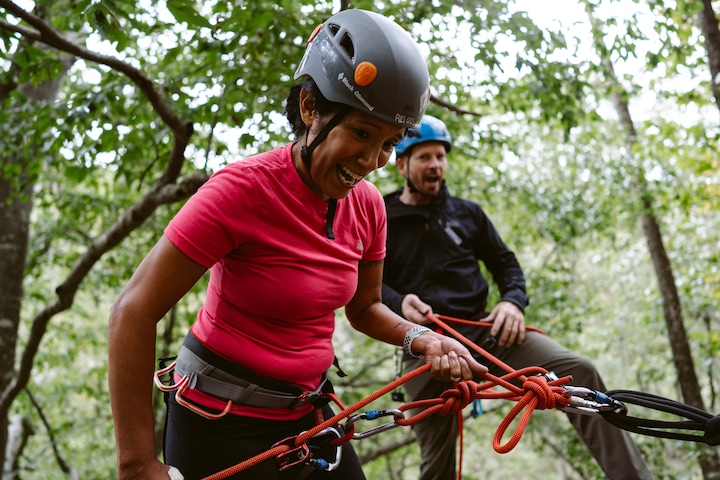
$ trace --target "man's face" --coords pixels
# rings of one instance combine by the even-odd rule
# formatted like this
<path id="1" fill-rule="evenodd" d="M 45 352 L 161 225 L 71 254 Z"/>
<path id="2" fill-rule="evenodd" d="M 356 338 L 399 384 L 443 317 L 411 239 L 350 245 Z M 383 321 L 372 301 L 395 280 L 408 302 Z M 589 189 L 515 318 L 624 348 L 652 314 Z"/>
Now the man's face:
<path id="1" fill-rule="evenodd" d="M 445 170 L 447 166 L 447 158 L 444 144 L 439 142 L 425 142 L 411 147 L 410 157 L 407 156 L 397 159 L 397 166 L 401 174 L 409 180 L 418 192 L 418 194 L 427 197 L 436 197 L 440 190 L 442 185 Z M 406 184 L 405 188 L 407 191 L 408 187 Z"/>

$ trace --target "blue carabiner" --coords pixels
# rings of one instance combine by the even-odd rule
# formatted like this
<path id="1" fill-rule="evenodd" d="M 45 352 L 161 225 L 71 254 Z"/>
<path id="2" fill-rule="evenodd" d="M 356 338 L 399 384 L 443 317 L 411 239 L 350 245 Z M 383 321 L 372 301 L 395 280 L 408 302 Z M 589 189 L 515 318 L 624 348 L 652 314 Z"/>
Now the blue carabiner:
<path id="1" fill-rule="evenodd" d="M 571 409 L 583 414 L 593 416 L 600 416 L 600 412 L 612 412 L 622 414 L 627 414 L 627 407 L 621 402 L 614 400 L 609 396 L 602 392 L 583 387 L 578 387 L 567 385 L 563 394 L 563 396 L 570 399 L 570 403 L 564 410 Z"/>
<path id="2" fill-rule="evenodd" d="M 340 464 L 342 457 L 342 445 L 336 445 L 335 458 L 332 462 L 322 458 L 315 458 L 311 456 L 306 462 L 307 464 L 312 466 L 319 470 L 330 471 L 337 469 Z M 337 439 L 342 438 L 342 435 L 338 428 L 334 427 L 328 427 L 314 435 L 311 439 L 320 437 L 329 434 L 334 435 Z"/>
<path id="3" fill-rule="evenodd" d="M 379 433 L 399 426 L 397 420 L 405 419 L 403 412 L 397 409 L 389 409 L 387 410 L 371 410 L 361 414 L 356 414 L 349 417 L 345 424 L 345 430 L 349 432 L 352 427 L 352 424 L 359 420 L 374 420 L 381 417 L 391 415 L 395 418 L 393 421 L 373 428 L 364 432 L 354 433 L 353 435 L 353 439 L 363 439 L 375 435 Z"/>

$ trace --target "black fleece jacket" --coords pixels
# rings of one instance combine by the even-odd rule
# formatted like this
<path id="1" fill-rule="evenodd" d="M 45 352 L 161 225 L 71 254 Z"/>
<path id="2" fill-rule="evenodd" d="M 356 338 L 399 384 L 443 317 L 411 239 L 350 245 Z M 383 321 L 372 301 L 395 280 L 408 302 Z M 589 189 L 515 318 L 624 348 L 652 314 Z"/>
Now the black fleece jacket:
<path id="1" fill-rule="evenodd" d="M 400 200 L 401 189 L 385 196 L 388 220 L 387 254 L 385 260 L 382 295 L 384 303 L 401 316 L 401 302 L 406 294 L 414 293 L 423 301 L 431 305 L 435 313 L 466 319 L 478 318 L 486 309 L 489 284 L 480 272 L 478 261 L 483 262 L 499 289 L 502 300 L 511 302 L 524 311 L 529 302 L 526 292 L 524 275 L 515 255 L 503 242 L 490 220 L 478 204 L 450 195 L 444 184 L 440 193 L 428 206 L 414 206 L 403 204 Z"/>

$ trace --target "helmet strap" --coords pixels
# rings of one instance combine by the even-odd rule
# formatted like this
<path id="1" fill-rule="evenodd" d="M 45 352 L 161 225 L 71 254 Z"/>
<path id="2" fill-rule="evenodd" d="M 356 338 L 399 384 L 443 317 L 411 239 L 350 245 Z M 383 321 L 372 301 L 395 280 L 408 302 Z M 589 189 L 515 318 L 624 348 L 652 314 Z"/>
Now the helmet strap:
<path id="1" fill-rule="evenodd" d="M 414 185 L 410 179 L 410 155 L 408 151 L 408 153 L 406 163 L 406 173 L 405 180 L 407 185 L 409 189 L 409 192 L 413 194 L 422 194 Z"/>
<path id="2" fill-rule="evenodd" d="M 350 111 L 350 107 L 343 105 L 321 130 L 313 140 L 309 146 L 303 145 L 300 152 L 301 160 L 307 165 L 308 173 L 312 178 L 311 167 L 311 158 L 312 154 L 319 144 L 326 138 L 329 133 Z M 328 210 L 326 220 L 326 234 L 328 239 L 335 240 L 334 232 L 332 227 L 338 200 L 331 197 L 328 201 Z"/>
<path id="3" fill-rule="evenodd" d="M 307 165 L 309 170 L 312 154 L 319 144 L 326 138 L 329 133 L 350 111 L 350 107 L 343 105 L 321 130 L 308 147 L 306 144 L 301 147 L 300 155 L 303 162 Z"/>

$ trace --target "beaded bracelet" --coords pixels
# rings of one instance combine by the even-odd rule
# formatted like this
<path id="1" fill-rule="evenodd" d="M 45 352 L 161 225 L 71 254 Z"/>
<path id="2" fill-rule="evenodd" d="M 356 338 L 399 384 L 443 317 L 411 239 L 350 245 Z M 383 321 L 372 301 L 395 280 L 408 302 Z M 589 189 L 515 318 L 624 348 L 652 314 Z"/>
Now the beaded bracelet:
<path id="1" fill-rule="evenodd" d="M 403 350 L 409 355 L 416 358 L 421 358 L 424 356 L 413 353 L 412 348 L 412 344 L 415 339 L 419 336 L 432 330 L 422 325 L 418 325 L 409 330 L 406 334 L 404 338 L 403 346 Z"/>

